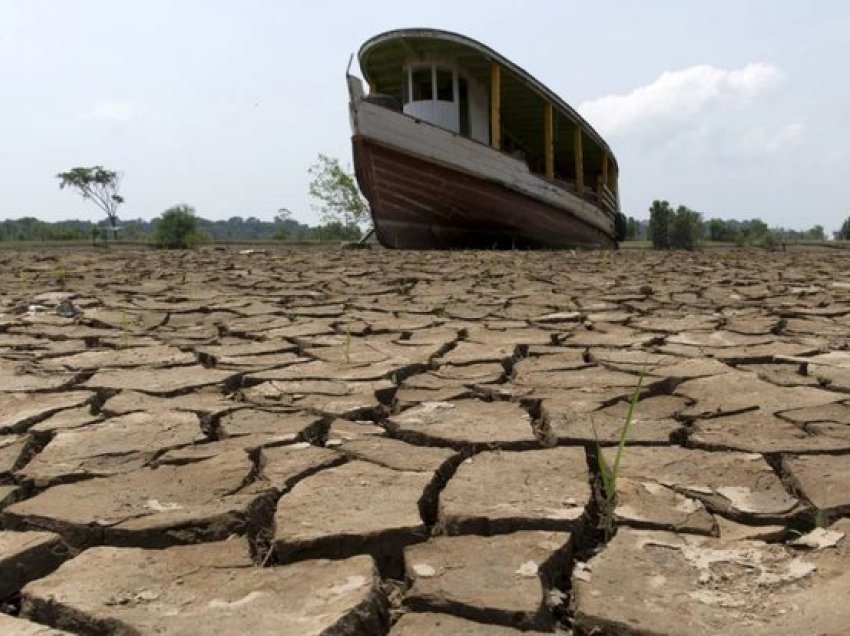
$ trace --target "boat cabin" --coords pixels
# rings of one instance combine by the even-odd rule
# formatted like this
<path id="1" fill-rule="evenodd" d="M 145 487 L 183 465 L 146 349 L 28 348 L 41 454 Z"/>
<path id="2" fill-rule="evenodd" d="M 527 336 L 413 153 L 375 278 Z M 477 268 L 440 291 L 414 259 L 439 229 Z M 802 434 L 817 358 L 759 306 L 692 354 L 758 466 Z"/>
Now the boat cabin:
<path id="1" fill-rule="evenodd" d="M 460 35 L 425 29 L 410 29 L 385 33 L 365 42 L 359 54 L 361 68 L 370 88 L 367 99 L 402 112 L 416 119 L 492 147 L 524 163 L 529 170 L 595 205 L 608 214 L 619 212 L 618 167 L 611 149 L 592 127 L 564 101 L 523 70 L 488 47 Z"/>
<path id="2" fill-rule="evenodd" d="M 483 143 L 489 143 L 489 120 L 487 88 L 450 61 L 412 61 L 403 67 L 404 76 L 402 90 L 403 112 L 414 117 Z"/>

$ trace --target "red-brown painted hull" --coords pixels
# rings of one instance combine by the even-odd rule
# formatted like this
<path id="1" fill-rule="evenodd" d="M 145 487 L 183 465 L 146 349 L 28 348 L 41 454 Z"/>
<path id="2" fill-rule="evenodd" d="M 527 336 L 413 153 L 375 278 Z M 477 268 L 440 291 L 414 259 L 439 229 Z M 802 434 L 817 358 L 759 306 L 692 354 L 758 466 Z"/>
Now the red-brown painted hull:
<path id="1" fill-rule="evenodd" d="M 370 204 L 377 238 L 385 247 L 407 249 L 497 248 L 560 248 L 580 246 L 617 247 L 613 237 L 579 219 L 568 212 L 522 194 L 501 184 L 388 148 L 366 138 L 354 135 L 353 140 L 355 170 L 358 182 Z"/>

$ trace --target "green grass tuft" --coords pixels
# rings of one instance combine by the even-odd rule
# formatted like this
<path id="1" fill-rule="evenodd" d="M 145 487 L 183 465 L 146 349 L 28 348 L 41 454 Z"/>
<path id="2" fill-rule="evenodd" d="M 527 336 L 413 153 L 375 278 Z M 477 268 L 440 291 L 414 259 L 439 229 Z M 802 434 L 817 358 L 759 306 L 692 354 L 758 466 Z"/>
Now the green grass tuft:
<path id="1" fill-rule="evenodd" d="M 600 476 L 602 483 L 604 498 L 601 522 L 601 529 L 605 532 L 606 540 L 613 534 L 614 526 L 614 510 L 616 506 L 617 492 L 616 487 L 621 459 L 623 455 L 636 408 L 639 402 L 641 389 L 645 371 L 641 371 L 637 384 L 631 397 L 628 411 L 622 427 L 613 465 L 609 466 L 602 451 L 595 425 L 593 425 L 596 442 L 596 447 Z"/>
<path id="2" fill-rule="evenodd" d="M 344 357 L 346 364 L 350 363 L 351 336 L 350 323 L 346 323 L 345 339 L 343 345 L 343 349 Z"/>

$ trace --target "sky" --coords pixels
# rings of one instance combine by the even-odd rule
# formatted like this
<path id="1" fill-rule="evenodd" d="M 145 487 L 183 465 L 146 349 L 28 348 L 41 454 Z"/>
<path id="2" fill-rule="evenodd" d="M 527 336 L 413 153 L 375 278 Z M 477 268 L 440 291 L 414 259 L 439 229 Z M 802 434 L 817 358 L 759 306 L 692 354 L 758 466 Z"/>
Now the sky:
<path id="1" fill-rule="evenodd" d="M 705 218 L 763 218 L 769 225 L 803 229 L 818 224 L 835 231 L 850 212 L 850 80 L 850 3 L 845 0 L 610 0 L 603 2 L 560 0 L 432 0 L 428 2 L 245 0 L 0 0 L 0 218 L 101 219 L 97 209 L 68 190 L 60 191 L 55 175 L 74 166 L 100 165 L 123 172 L 121 218 L 154 218 L 174 204 L 190 203 L 203 218 L 220 219 L 238 215 L 270 220 L 280 208 L 288 208 L 296 219 L 313 224 L 319 219 L 308 195 L 308 169 L 320 152 L 351 162 L 345 71 L 349 58 L 367 38 L 389 29 L 424 26 L 456 31 L 487 44 L 521 66 L 575 107 L 607 139 L 619 162 L 622 211 L 646 219 L 652 199 L 662 199 L 700 211 Z"/>

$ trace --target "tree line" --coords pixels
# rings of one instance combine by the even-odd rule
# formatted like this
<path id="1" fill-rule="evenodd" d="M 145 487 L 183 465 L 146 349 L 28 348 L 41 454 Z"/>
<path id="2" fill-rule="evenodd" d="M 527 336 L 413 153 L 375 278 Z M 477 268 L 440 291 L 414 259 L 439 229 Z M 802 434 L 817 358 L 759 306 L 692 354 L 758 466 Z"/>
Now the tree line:
<path id="1" fill-rule="evenodd" d="M 313 226 L 288 218 L 264 221 L 252 216 L 232 216 L 225 220 L 211 220 L 196 216 L 192 207 L 182 204 L 176 207 L 195 216 L 195 228 L 202 242 L 255 241 L 283 240 L 292 241 L 327 241 L 358 240 L 361 236 L 361 231 L 332 221 Z M 16 219 L 7 219 L 0 222 L 0 241 L 78 241 L 103 240 L 106 234 L 112 234 L 112 226 L 85 220 L 70 220 L 54 222 L 46 222 L 33 217 L 24 217 Z M 154 242 L 156 230 L 161 218 L 152 220 L 138 219 L 122 220 L 117 226 L 119 239 L 134 242 Z"/>
<path id="2" fill-rule="evenodd" d="M 255 217 L 232 216 L 226 220 L 210 220 L 198 217 L 194 208 L 186 203 L 173 206 L 151 221 L 140 218 L 119 222 L 118 208 L 126 201 L 119 191 L 123 174 L 99 165 L 88 167 L 76 167 L 56 175 L 60 189 L 68 188 L 99 208 L 107 217 L 107 225 L 81 220 L 46 222 L 30 216 L 0 221 L 0 241 L 75 241 L 90 240 L 94 243 L 107 240 L 108 230 L 114 240 L 121 239 L 136 242 L 149 242 L 161 247 L 184 248 L 212 241 L 219 242 L 253 240 L 317 241 L 358 241 L 370 220 L 369 206 L 358 189 L 355 177 L 350 170 L 344 169 L 338 159 L 319 154 L 317 160 L 308 171 L 312 178 L 308 192 L 316 202 L 313 207 L 319 212 L 322 223 L 312 226 L 296 221 L 285 207 L 279 209 L 272 222 L 263 221 Z"/>
<path id="3" fill-rule="evenodd" d="M 702 214 L 683 205 L 673 208 L 669 202 L 655 199 L 650 207 L 648 221 L 627 217 L 624 224 L 625 240 L 649 240 L 655 249 L 693 249 L 704 241 L 726 242 L 741 246 L 747 245 L 771 248 L 789 241 L 825 241 L 827 237 L 824 227 L 817 224 L 806 230 L 795 230 L 778 227 L 770 227 L 761 219 L 740 220 L 715 218 L 704 220 Z M 839 230 L 833 233 L 835 240 L 850 240 L 850 216 Z"/>
<path id="4" fill-rule="evenodd" d="M 358 188 L 355 175 L 343 168 L 338 159 L 320 154 L 308 171 L 311 179 L 308 190 L 323 223 L 316 227 L 297 222 L 286 208 L 280 208 L 271 223 L 251 216 L 244 219 L 240 216 L 214 221 L 198 217 L 192 207 L 186 204 L 174 205 L 153 221 L 138 219 L 126 221 L 119 227 L 118 210 L 125 200 L 119 193 L 122 174 L 100 166 L 76 167 L 56 175 L 61 188 L 74 190 L 106 214 L 113 241 L 120 235 L 126 240 L 150 242 L 163 247 L 188 247 L 210 241 L 220 242 L 250 240 L 331 241 L 351 241 L 360 239 L 371 221 L 368 204 Z M 683 205 L 673 208 L 668 201 L 655 200 L 650 207 L 649 221 L 643 221 L 617 213 L 615 221 L 617 240 L 649 239 L 655 249 L 695 249 L 703 240 L 770 247 L 789 241 L 822 241 L 827 238 L 823 226 L 817 225 L 802 231 L 769 227 L 762 219 L 739 220 L 714 218 L 704 222 L 702 214 Z M 19 241 L 106 240 L 106 226 L 86 221 L 75 220 L 50 223 L 31 217 L 0 221 L 0 241 Z M 834 234 L 835 239 L 850 240 L 850 216 Z"/>

